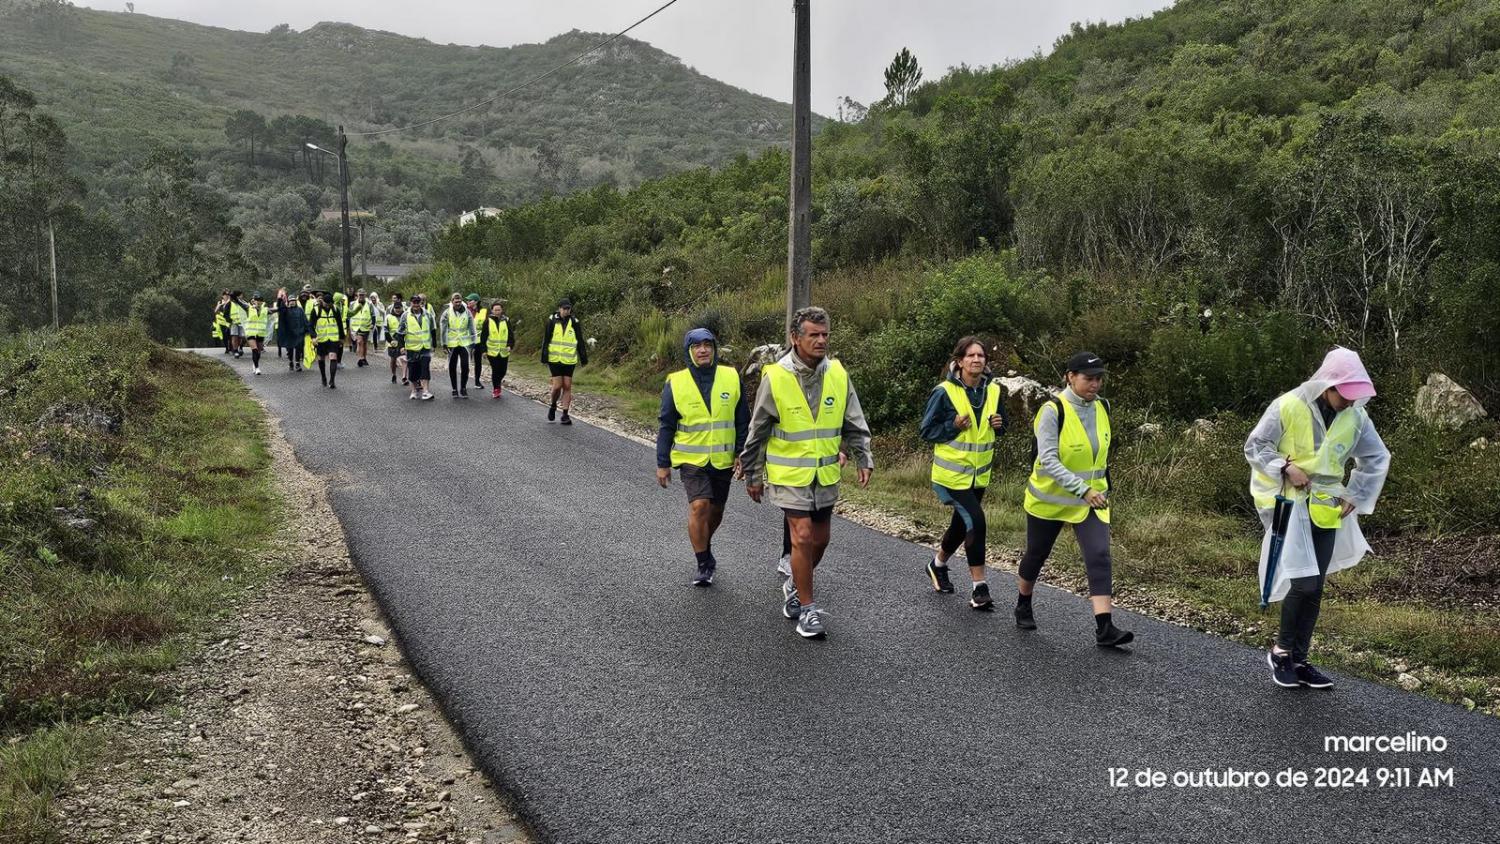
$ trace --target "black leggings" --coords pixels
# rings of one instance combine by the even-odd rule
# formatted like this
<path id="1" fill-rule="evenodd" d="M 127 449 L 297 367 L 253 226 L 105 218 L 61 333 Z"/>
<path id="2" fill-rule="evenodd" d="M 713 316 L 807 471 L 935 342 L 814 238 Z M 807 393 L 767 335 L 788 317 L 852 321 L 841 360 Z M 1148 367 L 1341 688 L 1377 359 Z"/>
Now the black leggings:
<path id="1" fill-rule="evenodd" d="M 1314 525 L 1312 529 L 1312 542 L 1319 575 L 1291 578 L 1288 592 L 1282 603 L 1280 629 L 1277 644 L 1281 649 L 1290 652 L 1294 663 L 1301 663 L 1307 660 L 1313 632 L 1319 613 L 1324 586 L 1336 539 L 1337 528 L 1321 528 Z"/>
<path id="2" fill-rule="evenodd" d="M 1091 596 L 1112 596 L 1112 584 L 1109 525 L 1098 518 L 1097 514 L 1091 510 L 1084 521 L 1073 525 L 1075 535 L 1081 550 Z M 1019 578 L 1028 581 L 1036 581 L 1047 558 L 1059 534 L 1067 523 L 1059 520 L 1042 519 L 1028 513 L 1026 517 L 1026 546 L 1019 565 Z"/>
<path id="3" fill-rule="evenodd" d="M 969 567 L 984 567 L 985 560 L 986 523 L 982 505 L 985 488 L 977 487 L 967 490 L 945 490 L 951 499 L 954 512 L 949 526 L 939 542 L 944 556 L 951 556 L 963 544 Z"/>
<path id="4" fill-rule="evenodd" d="M 484 361 L 484 357 L 479 350 L 479 346 L 471 346 L 474 371 L 474 383 L 476 387 L 481 385 L 481 379 Z"/>
<path id="5" fill-rule="evenodd" d="M 493 388 L 498 389 L 502 387 L 502 381 L 508 371 L 508 364 L 509 358 L 501 356 L 489 356 L 489 361 L 492 373 L 492 384 Z"/>
<path id="6" fill-rule="evenodd" d="M 467 348 L 461 346 L 449 348 L 448 368 L 452 390 L 456 391 L 463 387 L 467 387 L 469 368 L 469 357 Z"/>

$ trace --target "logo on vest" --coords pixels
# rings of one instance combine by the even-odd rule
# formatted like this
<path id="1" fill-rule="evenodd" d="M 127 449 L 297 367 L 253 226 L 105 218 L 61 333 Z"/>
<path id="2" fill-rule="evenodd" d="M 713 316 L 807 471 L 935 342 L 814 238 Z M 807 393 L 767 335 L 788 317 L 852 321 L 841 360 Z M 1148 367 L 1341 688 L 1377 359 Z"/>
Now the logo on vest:
<path id="1" fill-rule="evenodd" d="M 835 398 L 830 396 L 825 398 L 823 402 L 824 406 L 829 407 L 834 406 L 835 402 Z"/>
<path id="2" fill-rule="evenodd" d="M 720 400 L 728 400 L 730 397 L 730 392 L 724 391 L 719 394 Z"/>

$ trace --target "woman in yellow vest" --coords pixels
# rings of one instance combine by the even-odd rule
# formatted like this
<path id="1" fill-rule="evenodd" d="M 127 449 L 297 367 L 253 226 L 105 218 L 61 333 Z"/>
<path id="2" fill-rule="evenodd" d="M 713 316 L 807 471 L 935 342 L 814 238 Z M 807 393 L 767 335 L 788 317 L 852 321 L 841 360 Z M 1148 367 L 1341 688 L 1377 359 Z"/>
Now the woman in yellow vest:
<path id="1" fill-rule="evenodd" d="M 228 311 L 230 298 L 230 293 L 227 289 L 222 291 L 218 304 L 214 307 L 213 326 L 213 335 L 215 340 L 222 342 L 225 354 L 231 354 L 233 350 L 230 332 L 230 319 Z"/>
<path id="2" fill-rule="evenodd" d="M 965 336 L 955 345 L 945 380 L 935 388 L 929 398 L 921 425 L 922 438 L 934 446 L 930 480 L 940 501 L 954 510 L 951 521 L 927 569 L 935 592 L 953 593 L 947 562 L 961 544 L 964 548 L 972 579 L 971 608 L 985 612 L 994 609 L 985 574 L 986 523 L 982 503 L 992 475 L 995 442 L 1007 424 L 1001 386 L 988 377 L 988 358 L 985 343 L 977 336 Z"/>
<path id="3" fill-rule="evenodd" d="M 298 296 L 304 312 L 304 316 L 309 326 L 305 335 L 303 360 L 304 364 L 313 361 L 317 355 L 317 346 L 314 334 L 310 327 L 312 310 L 318 303 L 317 295 L 312 289 L 310 284 L 305 284 L 302 293 Z"/>
<path id="4" fill-rule="evenodd" d="M 253 292 L 251 298 L 251 302 L 247 311 L 245 326 L 245 336 L 251 346 L 253 373 L 257 375 L 261 374 L 259 365 L 270 326 L 270 308 L 266 305 L 261 293 Z"/>
<path id="5" fill-rule="evenodd" d="M 582 332 L 577 320 L 573 317 L 571 300 L 564 298 L 558 304 L 556 313 L 550 316 L 546 323 L 541 345 L 541 359 L 550 369 L 550 403 L 547 418 L 549 422 L 556 419 L 559 406 L 562 410 L 561 425 L 571 425 L 570 410 L 572 399 L 572 386 L 575 367 L 580 364 L 587 364 L 587 346 L 582 340 Z"/>
<path id="6" fill-rule="evenodd" d="M 383 334 L 390 363 L 391 383 L 397 383 L 398 377 L 403 385 L 408 383 L 405 357 L 402 350 L 402 336 L 404 332 L 404 323 L 405 311 L 400 299 L 393 302 L 384 316 L 384 327 Z"/>
<path id="7" fill-rule="evenodd" d="M 332 298 L 327 291 L 317 291 L 318 300 L 309 313 L 309 336 L 315 341 L 317 361 L 324 387 L 336 390 L 336 379 L 338 368 L 337 359 L 344 341 L 344 321 L 332 302 Z"/>
<path id="8" fill-rule="evenodd" d="M 742 394 L 739 373 L 732 367 L 719 364 L 716 336 L 706 328 L 696 328 L 685 334 L 684 349 L 688 366 L 669 375 L 662 391 L 657 440 L 657 481 L 662 488 L 669 486 L 672 468 L 677 468 L 689 501 L 688 535 L 696 558 L 697 572 L 693 584 L 702 587 L 711 586 L 717 566 L 710 543 L 722 520 L 732 481 L 740 466 L 739 453 L 745 441 L 750 416 Z"/>
<path id="9" fill-rule="evenodd" d="M 243 358 L 243 348 L 245 336 L 245 327 L 248 316 L 248 304 L 243 301 L 243 292 L 236 290 L 231 293 L 226 311 L 230 322 L 229 331 L 234 358 Z"/>
<path id="10" fill-rule="evenodd" d="M 480 327 L 477 349 L 482 347 L 484 356 L 488 358 L 492 374 L 492 399 L 500 399 L 503 394 L 503 379 L 508 371 L 508 360 L 514 345 L 514 333 L 505 314 L 505 300 L 496 300 L 485 315 Z"/>
<path id="11" fill-rule="evenodd" d="M 361 289 L 357 291 L 355 301 L 347 306 L 347 325 L 348 333 L 352 339 L 357 356 L 356 368 L 368 366 L 367 356 L 369 339 L 374 326 L 374 304 L 369 301 L 365 290 Z"/>
<path id="12" fill-rule="evenodd" d="M 1132 641 L 1134 634 L 1120 629 L 1113 624 L 1108 460 L 1112 436 L 1109 404 L 1098 397 L 1107 371 L 1103 360 L 1090 352 L 1078 352 L 1066 362 L 1066 388 L 1037 411 L 1033 424 L 1037 455 L 1024 495 L 1026 515 L 1026 546 L 1019 564 L 1016 621 L 1021 629 L 1036 630 L 1032 602 L 1034 588 L 1043 565 L 1064 525 L 1071 525 L 1082 553 L 1096 625 L 1096 644 L 1101 647 L 1120 647 Z"/>
<path id="13" fill-rule="evenodd" d="M 1252 469 L 1251 491 L 1265 530 L 1259 581 L 1264 587 L 1270 546 L 1272 513 L 1279 495 L 1294 503 L 1269 598 L 1282 601 L 1279 636 L 1267 656 L 1274 683 L 1283 687 L 1332 688 L 1333 682 L 1308 662 L 1308 654 L 1327 575 L 1356 565 L 1369 550 L 1356 516 L 1372 513 L 1388 473 L 1390 455 L 1363 406 L 1376 394 L 1371 379 L 1355 351 L 1335 347 L 1311 379 L 1272 402 L 1245 442 L 1244 453 Z M 1352 461 L 1353 469 L 1345 483 L 1346 468 Z"/>

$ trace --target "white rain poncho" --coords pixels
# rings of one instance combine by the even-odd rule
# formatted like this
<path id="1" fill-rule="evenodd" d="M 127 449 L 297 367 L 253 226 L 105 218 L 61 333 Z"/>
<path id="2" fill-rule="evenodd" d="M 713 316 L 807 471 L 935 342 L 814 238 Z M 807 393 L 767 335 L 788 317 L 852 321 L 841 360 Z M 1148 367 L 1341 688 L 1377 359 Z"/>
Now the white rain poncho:
<path id="1" fill-rule="evenodd" d="M 1340 498 L 1355 505 L 1355 509 L 1341 520 L 1327 574 L 1357 565 L 1370 549 L 1358 525 L 1358 516 L 1372 513 L 1385 481 L 1391 456 L 1368 416 L 1353 447 L 1345 459 L 1353 465 Z M 1312 542 L 1312 526 L 1306 496 L 1294 505 L 1270 598 L 1272 602 L 1284 599 L 1292 578 L 1315 576 L 1319 573 Z M 1317 372 L 1292 392 L 1311 408 L 1314 429 L 1324 429 L 1323 419 L 1314 402 L 1332 386 L 1371 381 L 1356 352 L 1338 347 L 1328 353 Z M 1251 467 L 1272 478 L 1280 477 L 1287 460 L 1277 448 L 1283 434 L 1279 403 L 1273 401 L 1249 436 L 1243 450 Z M 1272 509 L 1259 509 L 1259 514 L 1266 531 L 1262 546 L 1258 582 L 1264 584 L 1270 546 Z M 1353 407 L 1364 407 L 1369 398 L 1355 400 Z"/>

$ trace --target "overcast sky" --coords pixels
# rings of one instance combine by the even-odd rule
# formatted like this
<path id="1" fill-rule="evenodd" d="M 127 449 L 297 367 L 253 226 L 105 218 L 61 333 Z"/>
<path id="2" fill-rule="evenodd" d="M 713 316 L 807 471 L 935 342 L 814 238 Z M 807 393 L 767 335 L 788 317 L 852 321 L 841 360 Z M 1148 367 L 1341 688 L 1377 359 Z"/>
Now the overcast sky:
<path id="1" fill-rule="evenodd" d="M 989 65 L 1046 50 L 1072 21 L 1135 18 L 1172 4 L 1168 0 L 813 0 L 813 107 L 822 114 L 833 114 L 839 98 L 846 95 L 867 104 L 884 96 L 882 71 L 900 47 L 910 47 L 930 80 L 956 64 Z M 238 0 L 134 0 L 135 12 L 243 30 L 264 31 L 281 22 L 302 30 L 320 21 L 335 20 L 446 43 L 498 45 L 539 42 L 572 29 L 600 32 L 618 32 L 666 0 Z M 704 74 L 782 101 L 790 100 L 792 0 L 682 0 L 631 34 L 671 53 Z M 126 0 L 75 0 L 76 5 L 123 12 Z"/>

